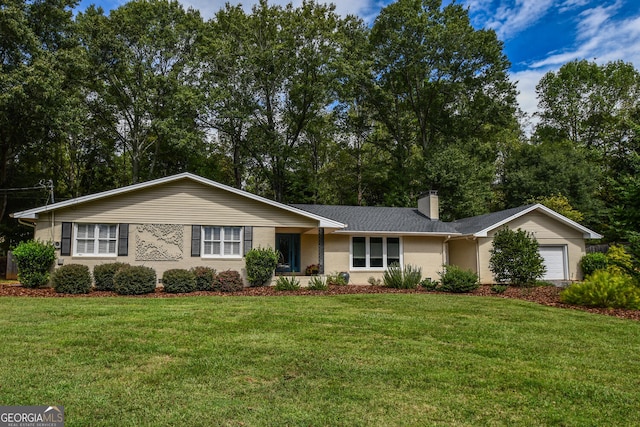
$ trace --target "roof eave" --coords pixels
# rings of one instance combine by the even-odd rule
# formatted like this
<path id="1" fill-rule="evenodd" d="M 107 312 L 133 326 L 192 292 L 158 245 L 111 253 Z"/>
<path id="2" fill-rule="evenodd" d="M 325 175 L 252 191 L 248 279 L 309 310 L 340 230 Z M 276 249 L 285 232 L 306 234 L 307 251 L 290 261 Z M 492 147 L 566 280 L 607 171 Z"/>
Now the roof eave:
<path id="1" fill-rule="evenodd" d="M 333 233 L 337 234 L 358 235 L 373 235 L 396 236 L 422 236 L 441 237 L 462 236 L 462 233 L 452 232 L 419 232 L 397 231 L 371 231 L 355 230 L 342 229 Z"/>
<path id="2" fill-rule="evenodd" d="M 601 239 L 603 236 L 558 213 L 551 209 L 541 204 L 535 204 L 507 218 L 473 234 L 474 237 L 488 237 L 488 232 L 524 215 L 535 210 L 540 210 L 550 216 L 583 233 L 583 237 L 586 239 Z"/>

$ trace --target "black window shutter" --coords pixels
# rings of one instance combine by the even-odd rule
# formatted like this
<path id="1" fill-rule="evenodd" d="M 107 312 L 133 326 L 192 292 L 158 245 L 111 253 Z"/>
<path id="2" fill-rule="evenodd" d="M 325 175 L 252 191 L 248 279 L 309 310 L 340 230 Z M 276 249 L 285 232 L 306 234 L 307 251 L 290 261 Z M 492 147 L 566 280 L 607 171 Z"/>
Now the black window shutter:
<path id="1" fill-rule="evenodd" d="M 191 257 L 200 257 L 201 240 L 201 225 L 192 225 L 192 229 L 191 250 Z"/>
<path id="2" fill-rule="evenodd" d="M 119 224 L 118 248 L 118 256 L 128 256 L 128 244 L 129 228 L 129 224 Z"/>
<path id="3" fill-rule="evenodd" d="M 63 222 L 62 225 L 61 248 L 61 256 L 67 256 L 71 255 L 71 250 L 72 228 L 72 222 Z"/>
<path id="4" fill-rule="evenodd" d="M 252 249 L 253 233 L 253 227 L 249 226 L 245 227 L 244 228 L 244 255 L 245 255 Z"/>

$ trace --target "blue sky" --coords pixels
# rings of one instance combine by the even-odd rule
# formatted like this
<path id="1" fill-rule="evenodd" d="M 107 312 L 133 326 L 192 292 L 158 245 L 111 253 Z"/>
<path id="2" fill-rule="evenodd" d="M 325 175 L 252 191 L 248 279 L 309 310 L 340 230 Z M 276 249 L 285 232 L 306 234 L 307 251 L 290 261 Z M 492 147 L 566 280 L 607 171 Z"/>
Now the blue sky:
<path id="1" fill-rule="evenodd" d="M 521 108 L 530 115 L 536 111 L 535 85 L 546 72 L 556 70 L 566 62 L 576 59 L 596 60 L 599 64 L 615 60 L 630 62 L 640 70 L 640 0 L 456 0 L 468 9 L 475 28 L 493 28 L 505 45 L 505 52 L 512 63 L 511 78 L 518 83 L 520 94 L 518 98 Z M 356 14 L 370 24 L 383 6 L 391 2 L 387 0 L 334 0 L 338 14 Z M 210 0 L 180 0 L 184 6 L 199 9 L 205 19 L 209 18 L 228 1 L 233 4 L 242 4 L 249 10 L 256 1 Z M 117 0 L 83 0 L 80 5 L 81 9 L 92 3 L 100 5 L 107 11 L 125 2 Z M 301 4 L 303 0 L 268 0 L 272 4 Z"/>

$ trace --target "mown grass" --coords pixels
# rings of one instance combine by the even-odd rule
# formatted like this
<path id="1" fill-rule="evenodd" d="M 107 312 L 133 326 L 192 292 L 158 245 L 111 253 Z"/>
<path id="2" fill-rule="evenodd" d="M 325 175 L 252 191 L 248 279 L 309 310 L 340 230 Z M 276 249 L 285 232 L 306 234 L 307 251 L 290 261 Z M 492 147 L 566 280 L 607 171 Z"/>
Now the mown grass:
<path id="1" fill-rule="evenodd" d="M 515 300 L 440 295 L 386 294 L 321 297 L 198 297 L 159 299 L 117 298 L 0 298 L 0 405 L 64 405 L 67 426 L 250 425 L 348 425 L 361 426 L 416 425 L 468 426 L 488 425 L 640 425 L 640 323 L 576 311 L 555 309 Z"/>

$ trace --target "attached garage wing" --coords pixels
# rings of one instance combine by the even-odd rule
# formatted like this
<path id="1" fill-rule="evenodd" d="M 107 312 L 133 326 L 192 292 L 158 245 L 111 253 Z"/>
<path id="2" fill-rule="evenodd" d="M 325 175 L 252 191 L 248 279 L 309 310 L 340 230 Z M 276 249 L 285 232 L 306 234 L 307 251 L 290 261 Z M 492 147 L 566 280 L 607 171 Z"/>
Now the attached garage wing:
<path id="1" fill-rule="evenodd" d="M 566 246 L 539 246 L 539 252 L 546 268 L 546 272 L 542 279 L 545 280 L 567 280 L 567 265 Z"/>

